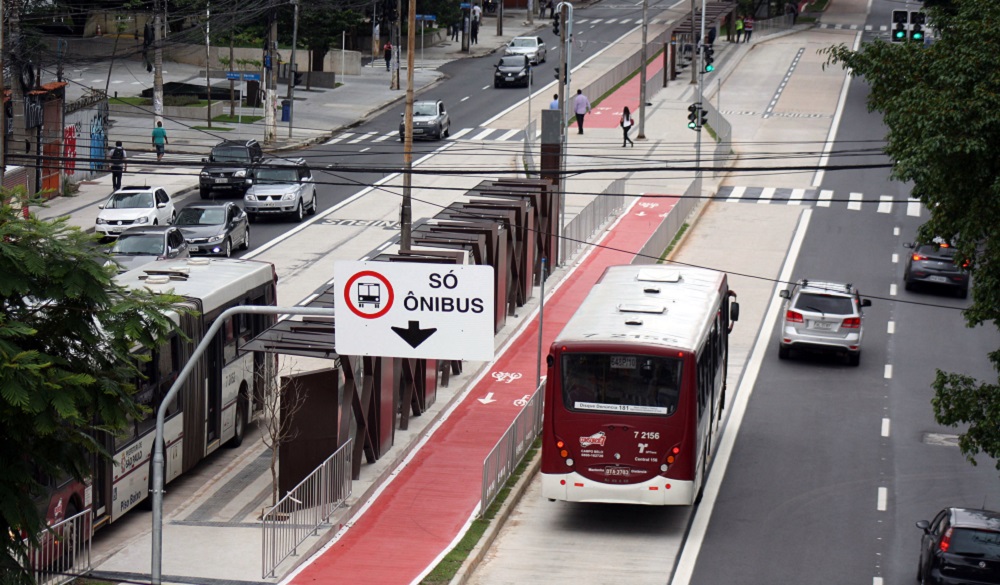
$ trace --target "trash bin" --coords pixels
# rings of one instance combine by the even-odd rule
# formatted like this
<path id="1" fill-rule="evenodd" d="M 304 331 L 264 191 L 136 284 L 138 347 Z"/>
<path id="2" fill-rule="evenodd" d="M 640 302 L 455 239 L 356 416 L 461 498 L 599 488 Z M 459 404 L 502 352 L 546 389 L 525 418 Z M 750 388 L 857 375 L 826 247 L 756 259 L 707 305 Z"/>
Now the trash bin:
<path id="1" fill-rule="evenodd" d="M 281 121 L 286 122 L 290 121 L 291 109 L 291 100 L 281 100 Z"/>

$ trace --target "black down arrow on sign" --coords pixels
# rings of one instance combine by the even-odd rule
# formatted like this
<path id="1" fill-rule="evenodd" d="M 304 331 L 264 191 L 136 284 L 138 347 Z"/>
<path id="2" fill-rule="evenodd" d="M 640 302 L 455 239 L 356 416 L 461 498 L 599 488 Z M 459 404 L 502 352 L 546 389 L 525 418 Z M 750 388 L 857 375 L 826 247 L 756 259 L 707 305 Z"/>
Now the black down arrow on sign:
<path id="1" fill-rule="evenodd" d="M 413 348 L 415 349 L 425 341 L 438 330 L 436 328 L 420 329 L 418 321 L 408 321 L 408 328 L 396 327 L 391 327 L 391 329 Z"/>

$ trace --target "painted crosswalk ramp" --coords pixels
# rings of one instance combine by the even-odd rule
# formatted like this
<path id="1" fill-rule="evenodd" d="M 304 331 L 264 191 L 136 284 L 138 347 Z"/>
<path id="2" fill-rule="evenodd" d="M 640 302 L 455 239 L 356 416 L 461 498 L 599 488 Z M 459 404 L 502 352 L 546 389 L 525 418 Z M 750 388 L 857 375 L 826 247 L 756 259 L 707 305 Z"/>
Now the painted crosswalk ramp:
<path id="1" fill-rule="evenodd" d="M 798 188 L 735 186 L 721 186 L 714 198 L 714 201 L 796 206 L 808 205 L 820 208 L 845 208 L 850 211 L 873 211 L 877 213 L 890 214 L 895 209 L 904 209 L 906 216 L 919 217 L 925 213 L 920 200 L 907 197 L 855 192 L 835 192 L 831 190 Z"/>

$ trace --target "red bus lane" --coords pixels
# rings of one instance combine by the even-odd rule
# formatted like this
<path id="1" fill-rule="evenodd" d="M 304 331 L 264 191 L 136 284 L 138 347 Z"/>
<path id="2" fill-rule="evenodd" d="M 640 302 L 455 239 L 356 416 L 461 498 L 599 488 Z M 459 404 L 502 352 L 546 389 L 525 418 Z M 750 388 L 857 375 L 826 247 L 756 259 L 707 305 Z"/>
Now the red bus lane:
<path id="1" fill-rule="evenodd" d="M 632 118 L 635 123 L 631 135 L 633 139 L 637 133 L 639 114 L 640 84 L 640 77 L 637 73 L 623 85 L 592 108 L 591 114 L 585 118 L 585 127 L 602 128 L 614 128 L 619 127 L 619 123 L 624 107 L 628 107 Z M 647 81 L 663 75 L 662 54 L 652 62 L 647 65 Z M 592 100 L 600 96 L 586 96 Z"/>
<path id="2" fill-rule="evenodd" d="M 449 549 L 465 529 L 480 500 L 483 460 L 522 408 L 513 402 L 534 392 L 537 354 L 537 319 L 533 319 L 503 348 L 493 364 L 428 439 L 364 513 L 329 546 L 311 559 L 288 582 L 295 584 L 326 582 L 393 584 L 410 583 L 432 567 L 439 555 Z M 656 230 L 677 200 L 645 197 L 636 202 L 582 262 L 551 293 L 545 307 L 543 347 L 547 349 L 608 265 L 628 264 Z"/>

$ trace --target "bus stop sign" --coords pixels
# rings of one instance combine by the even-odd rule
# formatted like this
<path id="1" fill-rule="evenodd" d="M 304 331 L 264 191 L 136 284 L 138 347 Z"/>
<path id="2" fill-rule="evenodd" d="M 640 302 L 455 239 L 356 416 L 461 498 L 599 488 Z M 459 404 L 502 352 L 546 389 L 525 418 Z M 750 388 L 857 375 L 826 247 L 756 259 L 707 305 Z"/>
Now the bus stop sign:
<path id="1" fill-rule="evenodd" d="M 335 346 L 339 354 L 431 359 L 488 361 L 494 359 L 494 274 L 491 266 L 388 262 L 341 261 L 334 264 L 336 307 Z"/>

